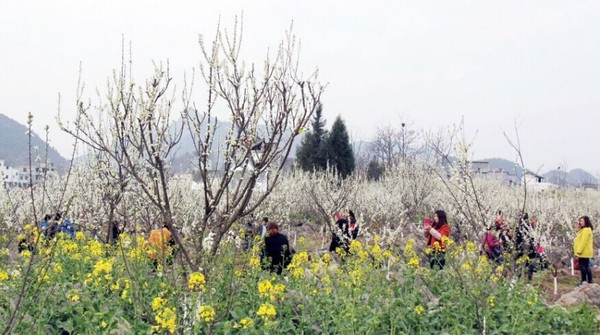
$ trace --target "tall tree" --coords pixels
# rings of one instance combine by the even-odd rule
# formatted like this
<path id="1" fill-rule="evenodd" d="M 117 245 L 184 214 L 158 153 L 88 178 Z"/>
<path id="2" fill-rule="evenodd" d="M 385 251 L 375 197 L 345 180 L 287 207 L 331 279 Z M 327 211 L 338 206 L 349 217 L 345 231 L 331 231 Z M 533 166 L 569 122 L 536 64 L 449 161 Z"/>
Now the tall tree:
<path id="1" fill-rule="evenodd" d="M 320 170 L 326 169 L 327 163 L 327 155 L 325 145 L 327 135 L 327 131 L 325 128 L 325 121 L 322 116 L 322 104 L 319 104 L 315 112 L 312 123 L 312 129 L 305 137 L 297 152 L 297 159 L 300 167 L 305 171 Z"/>
<path id="2" fill-rule="evenodd" d="M 386 126 L 378 127 L 376 134 L 369 146 L 371 157 L 388 168 L 392 167 L 400 161 L 405 162 L 408 157 L 409 159 L 417 153 L 414 147 L 416 143 L 418 135 L 411 125 L 403 122 L 400 128 L 388 125 Z"/>
<path id="3" fill-rule="evenodd" d="M 348 176 L 355 170 L 355 160 L 353 151 L 344 121 L 338 116 L 335 121 L 325 143 L 327 158 L 329 165 L 336 168 L 343 178 Z"/>
<path id="4" fill-rule="evenodd" d="M 383 165 L 374 160 L 371 160 L 368 165 L 367 170 L 367 178 L 368 180 L 379 181 L 383 175 L 385 170 Z"/>

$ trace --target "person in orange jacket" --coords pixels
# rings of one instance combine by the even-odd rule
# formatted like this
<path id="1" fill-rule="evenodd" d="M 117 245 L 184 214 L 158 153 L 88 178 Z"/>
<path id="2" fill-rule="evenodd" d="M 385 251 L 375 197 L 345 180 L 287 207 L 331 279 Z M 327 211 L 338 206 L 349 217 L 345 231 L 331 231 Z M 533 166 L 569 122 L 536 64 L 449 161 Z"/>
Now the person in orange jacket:
<path id="1" fill-rule="evenodd" d="M 588 216 L 582 216 L 579 220 L 579 228 L 574 241 L 574 253 L 578 260 L 581 273 L 581 284 L 586 283 L 584 282 L 592 283 L 592 273 L 590 265 L 590 259 L 593 258 L 593 232 L 592 234 L 593 227 Z"/>
<path id="2" fill-rule="evenodd" d="M 443 269 L 445 262 L 445 245 L 442 239 L 444 235 L 447 238 L 450 234 L 450 227 L 447 222 L 446 213 L 442 210 L 437 210 L 434 215 L 433 225 L 429 224 L 427 219 L 425 222 L 424 230 L 427 241 L 427 247 L 431 248 L 430 261 L 430 267 L 433 268 L 437 265 L 441 269 Z"/>
<path id="3" fill-rule="evenodd" d="M 153 260 L 154 266 L 157 267 L 160 261 L 166 260 L 167 264 L 172 264 L 172 246 L 174 245 L 171 231 L 168 228 L 167 223 L 161 228 L 152 230 L 146 243 L 148 249 L 147 253 L 147 257 Z"/>

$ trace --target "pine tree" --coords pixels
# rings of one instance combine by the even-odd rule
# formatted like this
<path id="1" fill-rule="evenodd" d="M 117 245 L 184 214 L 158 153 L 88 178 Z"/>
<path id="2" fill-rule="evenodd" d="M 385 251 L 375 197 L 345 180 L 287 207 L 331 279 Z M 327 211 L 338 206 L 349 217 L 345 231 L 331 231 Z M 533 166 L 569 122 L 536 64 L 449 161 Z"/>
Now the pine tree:
<path id="1" fill-rule="evenodd" d="M 313 169 L 322 170 L 326 168 L 327 164 L 327 160 L 325 146 L 327 136 L 327 132 L 325 129 L 325 121 L 322 117 L 322 105 L 319 105 L 316 109 L 312 124 L 312 130 L 306 134 L 302 143 L 298 149 L 297 154 L 297 160 L 300 167 L 306 171 L 312 171 Z"/>
<path id="2" fill-rule="evenodd" d="M 344 178 L 352 174 L 355 168 L 355 162 L 354 155 L 345 124 L 339 115 L 335 121 L 326 142 L 327 159 L 330 166 L 335 167 L 340 174 Z"/>

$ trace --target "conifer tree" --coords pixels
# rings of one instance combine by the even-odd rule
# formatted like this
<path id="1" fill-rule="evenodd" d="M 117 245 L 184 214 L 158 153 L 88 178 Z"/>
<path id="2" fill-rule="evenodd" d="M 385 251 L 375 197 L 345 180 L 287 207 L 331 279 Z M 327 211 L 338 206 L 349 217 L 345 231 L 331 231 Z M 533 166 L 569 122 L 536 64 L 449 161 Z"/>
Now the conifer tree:
<path id="1" fill-rule="evenodd" d="M 344 178 L 352 174 L 355 168 L 355 160 L 353 151 L 344 121 L 343 121 L 339 115 L 336 119 L 328 136 L 325 145 L 327 156 L 327 160 L 330 166 L 335 167 L 340 174 Z"/>
<path id="2" fill-rule="evenodd" d="M 322 170 L 326 168 L 327 164 L 327 159 L 325 147 L 325 143 L 327 138 L 327 132 L 325 128 L 325 121 L 322 116 L 322 105 L 319 105 L 315 112 L 312 123 L 312 130 L 307 133 L 297 152 L 297 160 L 300 167 L 305 171 Z"/>

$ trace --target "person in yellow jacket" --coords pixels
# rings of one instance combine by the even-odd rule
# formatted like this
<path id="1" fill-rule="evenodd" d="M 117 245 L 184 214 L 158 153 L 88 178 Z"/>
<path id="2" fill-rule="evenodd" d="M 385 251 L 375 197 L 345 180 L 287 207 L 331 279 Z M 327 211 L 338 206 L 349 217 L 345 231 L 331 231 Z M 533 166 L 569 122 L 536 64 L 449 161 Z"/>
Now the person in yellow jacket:
<path id="1" fill-rule="evenodd" d="M 147 257 L 153 260 L 155 267 L 157 267 L 160 261 L 166 260 L 168 265 L 172 260 L 172 251 L 173 241 L 172 234 L 166 224 L 160 229 L 155 229 L 151 231 L 148 240 L 146 244 L 147 250 Z"/>
<path id="2" fill-rule="evenodd" d="M 592 231 L 593 227 L 588 216 L 582 216 L 579 220 L 579 228 L 574 241 L 574 253 L 578 260 L 581 273 L 582 284 L 585 282 L 592 283 L 592 273 L 590 265 L 590 259 L 593 258 L 593 235 Z"/>

